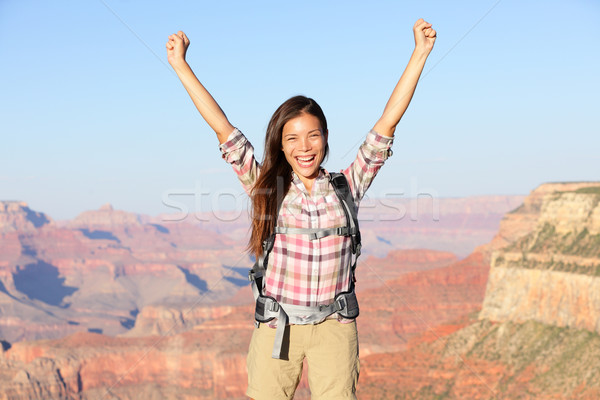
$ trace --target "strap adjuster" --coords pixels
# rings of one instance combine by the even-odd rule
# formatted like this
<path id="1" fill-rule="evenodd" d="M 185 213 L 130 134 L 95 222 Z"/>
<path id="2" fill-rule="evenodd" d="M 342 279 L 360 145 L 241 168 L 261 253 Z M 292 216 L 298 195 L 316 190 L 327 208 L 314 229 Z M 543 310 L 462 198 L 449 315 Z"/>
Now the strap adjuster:
<path id="1" fill-rule="evenodd" d="M 336 300 L 334 304 L 335 304 L 335 312 L 340 311 L 346 308 L 346 303 L 343 298 L 339 298 L 341 299 Z"/>
<path id="2" fill-rule="evenodd" d="M 272 301 L 269 305 L 269 310 L 273 312 L 278 312 L 280 308 L 280 306 L 278 302 Z"/>

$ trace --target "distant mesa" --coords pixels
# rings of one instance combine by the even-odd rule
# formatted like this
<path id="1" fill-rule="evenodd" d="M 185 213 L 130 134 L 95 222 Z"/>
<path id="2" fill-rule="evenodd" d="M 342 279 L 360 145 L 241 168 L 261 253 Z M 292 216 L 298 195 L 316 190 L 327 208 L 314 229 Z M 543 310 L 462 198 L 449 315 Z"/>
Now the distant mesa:
<path id="1" fill-rule="evenodd" d="M 101 211 L 112 211 L 114 210 L 113 206 L 109 203 L 107 203 L 103 205 L 98 209 Z"/>
<path id="2" fill-rule="evenodd" d="M 3 233 L 19 231 L 26 231 L 24 232 L 35 230 L 53 222 L 46 214 L 31 210 L 26 202 L 20 201 L 0 201 L 0 233 Z"/>
<path id="3" fill-rule="evenodd" d="M 79 214 L 69 225 L 76 228 L 104 228 L 104 230 L 110 230 L 110 228 L 116 228 L 124 226 L 143 225 L 139 215 L 137 214 L 119 210 L 115 210 L 113 206 L 109 203 L 106 203 L 97 210 L 86 211 Z"/>

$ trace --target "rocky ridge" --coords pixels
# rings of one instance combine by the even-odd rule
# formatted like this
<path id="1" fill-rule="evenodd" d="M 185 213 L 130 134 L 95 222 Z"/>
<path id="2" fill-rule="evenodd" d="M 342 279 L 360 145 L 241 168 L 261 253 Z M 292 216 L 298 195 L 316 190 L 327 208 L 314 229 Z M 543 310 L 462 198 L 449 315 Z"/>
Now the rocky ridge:
<path id="1" fill-rule="evenodd" d="M 417 337 L 408 344 L 409 350 L 401 352 L 371 355 L 361 359 L 361 378 L 358 395 L 365 400 L 391 399 L 395 398 L 429 400 L 439 399 L 456 400 L 462 399 L 529 400 L 545 399 L 594 400 L 600 398 L 600 335 L 590 331 L 556 327 L 532 321 L 520 323 L 511 322 L 493 323 L 487 320 L 477 321 L 475 314 L 471 318 L 440 326 L 435 335 L 427 334 Z"/>
<path id="2" fill-rule="evenodd" d="M 241 258 L 242 248 L 227 237 L 188 223 L 165 225 L 145 221 L 139 216 L 103 206 L 100 210 L 86 212 L 74 220 L 58 224 L 49 222 L 40 225 L 35 221 L 50 220 L 39 213 L 32 212 L 24 203 L 1 203 L 6 213 L 0 215 L 4 223 L 0 238 L 0 337 L 10 342 L 43 338 L 56 338 L 84 330 L 114 335 L 126 332 L 133 326 L 137 313 L 147 305 L 191 303 L 199 300 L 208 303 L 228 298 L 246 283 L 243 274 L 235 268 L 236 264 L 250 264 L 248 257 Z"/>
<path id="3" fill-rule="evenodd" d="M 159 309 L 167 326 L 172 316 L 163 310 L 184 309 L 194 303 L 242 304 L 234 297 L 247 283 L 247 268 L 253 263 L 244 251 L 248 226 L 243 214 L 198 215 L 177 221 L 167 216 L 149 217 L 114 209 L 110 204 L 82 213 L 70 221 L 53 221 L 42 213 L 33 211 L 23 202 L 0 202 L 0 337 L 12 342 L 33 339 L 56 338 L 80 331 L 100 332 L 111 335 L 162 332 L 161 321 L 155 318 Z M 364 247 L 363 261 L 373 254 L 383 255 L 398 249 L 430 247 L 435 249 L 446 248 L 458 237 L 464 238 L 460 246 L 471 248 L 487 240 L 496 229 L 501 214 L 517 203 L 521 196 L 488 196 L 479 198 L 457 199 L 439 199 L 437 206 L 426 198 L 415 201 L 366 201 L 360 214 Z M 378 271 L 379 278 L 362 277 L 364 289 L 396 277 L 394 268 L 385 268 Z M 440 266 L 438 262 L 423 261 L 426 268 Z M 194 317 L 189 319 L 182 331 L 195 324 Z"/>
<path id="4" fill-rule="evenodd" d="M 127 326 L 127 337 L 116 337 L 80 332 L 63 339 L 6 343 L 0 358 L 0 398 L 22 399 L 39 398 L 201 398 L 242 398 L 245 385 L 245 358 L 252 325 L 252 306 L 234 306 L 250 296 L 246 286 L 230 294 L 231 305 L 211 308 L 196 301 L 207 291 L 191 291 L 196 297 L 195 302 L 148 301 L 143 307 L 129 308 L 119 318 L 127 317 L 133 326 Z M 451 321 L 464 313 L 477 311 L 482 301 L 488 269 L 485 253 L 479 252 L 459 262 L 451 253 L 411 250 L 391 252 L 386 258 L 365 256 L 359 267 L 358 287 L 361 304 L 359 327 L 361 338 L 361 355 L 367 358 L 403 350 L 424 331 L 437 338 L 459 328 Z M 98 224 L 102 219 L 87 215 L 76 224 L 62 223 L 57 228 L 63 230 L 61 234 L 73 238 L 57 248 L 36 242 L 38 235 L 49 235 L 44 228 L 29 236 L 14 236 L 6 266 L 14 282 L 15 269 L 11 270 L 15 258 L 42 261 L 55 268 L 60 257 L 66 260 L 54 278 L 64 287 L 79 288 L 75 292 L 60 298 L 61 302 L 52 309 L 55 317 L 66 304 L 67 310 L 73 307 L 72 296 L 83 291 L 64 271 L 104 271 L 106 265 L 90 256 L 91 251 L 81 240 L 105 246 L 102 251 L 114 252 L 114 278 L 106 284 L 98 277 L 77 279 L 94 283 L 94 287 L 112 288 L 115 281 L 127 276 L 126 293 L 140 291 L 151 300 L 153 292 L 168 286 L 169 280 L 159 274 L 163 265 L 175 277 L 178 263 L 166 263 L 172 256 L 174 247 L 160 235 L 177 231 L 179 224 L 170 225 L 145 218 L 135 219 L 121 225 L 116 217 L 107 225 Z M 436 231 L 435 221 L 419 233 L 429 239 L 444 231 L 450 241 L 462 226 L 487 235 L 495 221 L 471 203 L 477 217 L 469 219 L 469 212 L 457 210 L 454 229 L 451 222 Z M 405 245 L 397 243 L 394 234 L 381 236 L 381 224 L 364 229 L 366 237 L 388 250 Z M 19 295 L 18 285 L 10 287 L 10 276 L 6 290 L 1 293 L 22 306 L 48 305 L 48 299 L 28 299 Z M 184 279 L 172 287 L 172 293 L 186 283 L 197 289 L 203 288 L 198 273 L 189 268 L 180 271 Z M 193 248 L 199 244 L 182 234 L 180 239 L 170 241 L 186 254 L 199 257 L 204 253 Z M 156 286 L 134 285 L 133 277 L 146 277 L 145 271 L 158 275 Z M 88 253 L 74 265 L 68 256 L 73 249 Z M 303 380 L 295 398 L 309 398 L 309 393 Z M 419 229 L 407 223 L 406 234 Z M 109 291 L 108 300 L 120 292 Z M 111 213 L 109 206 L 97 213 Z M 235 282 L 237 270 L 229 269 Z M 88 308 L 82 314 L 89 315 L 92 309 Z M 218 254 L 215 258 L 222 262 L 223 256 Z M 134 261 L 120 264 L 119 260 Z M 106 315 L 108 308 L 100 313 Z"/>
<path id="5" fill-rule="evenodd" d="M 481 315 L 481 319 L 522 322 L 531 320 L 562 327 L 570 327 L 600 332 L 600 183 L 543 184 L 531 193 L 522 206 L 506 216 L 506 220 L 502 222 L 498 238 L 491 243 L 496 247 L 491 256 L 491 269 Z M 504 226 L 516 225 L 515 221 L 526 221 L 519 235 L 503 231 Z"/>
<path id="6" fill-rule="evenodd" d="M 14 343 L 0 358 L 0 396 L 16 400 L 45 398 L 70 399 L 117 398 L 146 398 L 243 399 L 246 383 L 246 355 L 253 327 L 253 304 L 243 306 L 203 307 L 191 307 L 185 310 L 160 308 L 154 311 L 168 315 L 152 315 L 151 309 L 146 310 L 145 321 L 159 320 L 162 331 L 156 330 L 154 335 L 130 337 L 112 337 L 90 333 L 77 333 L 62 339 Z M 389 281 L 382 287 L 360 290 L 361 310 L 358 326 L 361 337 L 361 352 L 363 356 L 399 351 L 406 348 L 408 341 L 420 332 L 463 313 L 476 310 L 482 300 L 487 269 L 479 255 L 457 262 L 445 252 L 432 252 L 420 256 L 414 251 L 404 255 L 400 251 L 387 258 L 369 258 L 364 270 L 371 269 L 373 274 L 387 269 L 393 260 L 410 260 L 405 269 L 409 272 Z M 305 377 L 295 398 L 307 400 L 310 396 Z M 179 333 L 177 328 L 187 322 L 193 328 Z M 424 268 L 427 262 L 439 263 L 437 268 Z"/>
<path id="7" fill-rule="evenodd" d="M 481 312 L 471 314 L 412 338 L 405 351 L 383 354 L 372 354 L 361 360 L 365 373 L 361 375 L 360 397 L 366 399 L 394 398 L 411 399 L 565 399 L 590 400 L 600 398 L 600 336 L 598 328 L 598 292 L 596 268 L 600 251 L 598 239 L 598 206 L 600 194 L 600 183 L 595 182 L 545 184 L 535 189 L 519 208 L 507 214 L 501 223 L 498 235 L 488 244 L 477 249 L 492 262 Z"/>
<path id="8" fill-rule="evenodd" d="M 48 216 L 42 213 L 31 210 L 25 202 L 19 201 L 0 201 L 0 233 L 13 232 L 22 232 L 31 231 L 53 222 Z"/>

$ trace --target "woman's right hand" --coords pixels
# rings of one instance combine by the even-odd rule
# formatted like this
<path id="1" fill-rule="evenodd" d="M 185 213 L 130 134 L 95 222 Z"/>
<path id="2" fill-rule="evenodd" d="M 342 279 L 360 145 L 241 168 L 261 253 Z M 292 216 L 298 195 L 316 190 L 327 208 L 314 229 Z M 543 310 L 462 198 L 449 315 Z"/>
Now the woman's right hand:
<path id="1" fill-rule="evenodd" d="M 185 57 L 188 46 L 189 48 L 190 41 L 183 31 L 178 31 L 177 34 L 173 34 L 168 37 L 168 42 L 166 43 L 168 63 L 174 68 L 177 64 L 185 63 Z"/>

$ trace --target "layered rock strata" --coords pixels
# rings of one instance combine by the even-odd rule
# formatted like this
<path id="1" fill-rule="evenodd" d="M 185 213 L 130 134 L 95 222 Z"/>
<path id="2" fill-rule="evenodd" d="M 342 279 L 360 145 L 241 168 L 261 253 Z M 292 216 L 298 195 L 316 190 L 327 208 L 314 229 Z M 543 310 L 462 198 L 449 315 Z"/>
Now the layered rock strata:
<path id="1" fill-rule="evenodd" d="M 480 317 L 488 320 L 522 322 L 531 320 L 562 327 L 570 327 L 600 332 L 600 183 L 586 183 L 545 184 L 534 190 L 521 207 L 506 216 L 497 238 L 492 243 L 491 268 L 484 302 Z M 520 221 L 522 229 L 518 231 L 513 228 L 518 225 L 516 221 Z"/>
<path id="2" fill-rule="evenodd" d="M 599 219 L 600 182 L 546 184 L 536 188 L 520 207 L 505 216 L 500 225 L 500 230 L 491 243 L 478 249 L 484 258 L 492 261 L 482 311 L 475 316 L 439 326 L 410 340 L 407 351 L 373 354 L 363 358 L 359 397 L 365 399 L 397 398 L 410 399 L 561 399 L 594 400 L 600 398 L 600 339 L 598 323 L 600 310 L 598 277 L 600 252 Z"/>
<path id="3" fill-rule="evenodd" d="M 383 354 L 375 354 L 362 358 L 358 397 L 365 400 L 393 399 L 446 400 L 511 400 L 515 399 L 532 400 L 595 400 L 600 398 L 600 369 L 598 363 L 600 356 L 600 335 L 589 331 L 558 327 L 531 321 L 520 323 L 510 322 L 495 323 L 485 320 L 468 319 L 441 326 L 434 337 L 428 333 L 412 340 L 407 351 Z"/>
<path id="4" fill-rule="evenodd" d="M 61 339 L 8 344 L 0 360 L 0 399 L 44 399 L 145 398 L 243 399 L 246 385 L 246 355 L 253 327 L 253 305 L 236 307 L 191 307 L 185 310 L 173 308 L 147 308 L 131 333 L 138 334 L 154 328 L 154 335 L 139 337 L 112 337 L 89 333 L 80 333 Z M 363 265 L 364 277 L 381 272 L 398 260 L 404 260 L 408 272 L 375 288 L 360 290 L 361 314 L 358 320 L 361 357 L 382 352 L 394 352 L 405 348 L 408 340 L 424 330 L 439 335 L 432 327 L 477 308 L 483 295 L 487 268 L 479 255 L 447 265 L 455 257 L 443 252 L 422 252 L 392 253 L 389 258 L 368 258 L 369 266 Z M 304 377 L 295 398 L 308 399 L 310 394 Z M 195 324 L 192 329 L 175 334 L 181 323 Z M 437 264 L 437 268 L 427 268 L 427 262 Z"/>
<path id="5" fill-rule="evenodd" d="M 0 201 L 0 233 L 15 232 L 24 232 L 31 231 L 53 222 L 48 216 L 43 213 L 34 211 L 30 209 L 26 202 L 18 201 Z"/>
<path id="6" fill-rule="evenodd" d="M 107 205 L 98 210 L 85 212 L 73 221 L 55 223 L 42 214 L 31 210 L 23 202 L 0 202 L 0 337 L 10 342 L 46 338 L 56 338 L 80 331 L 98 332 L 113 335 L 121 334 L 132 328 L 137 314 L 146 306 L 155 304 L 208 303 L 228 298 L 247 282 L 243 273 L 235 266 L 251 264 L 248 256 L 242 253 L 243 246 L 236 244 L 229 238 L 188 223 L 165 225 L 150 222 L 138 215 L 116 210 Z"/>
<path id="7" fill-rule="evenodd" d="M 186 283 L 196 290 L 188 293 L 203 296 L 207 283 L 219 281 L 218 277 L 200 280 L 199 269 L 215 271 L 212 264 L 195 260 L 196 267 L 173 262 L 173 254 L 182 251 L 188 257 L 206 257 L 205 251 L 220 246 L 215 234 L 200 242 L 193 239 L 198 231 L 178 230 L 181 225 L 156 224 L 143 218 L 129 218 L 106 206 L 96 212 L 104 216 L 85 215 L 72 224 L 60 224 L 61 234 L 72 238 L 55 248 L 44 243 L 39 237 L 53 237 L 43 226 L 32 234 L 13 238 L 10 253 L 4 271 L 8 271 L 6 290 L 0 294 L 23 305 L 35 307 L 41 300 L 23 298 L 14 282 L 15 262 L 24 267 L 32 262 L 42 261 L 57 269 L 61 287 L 75 287 L 79 290 L 67 296 L 52 311 L 83 309 L 85 302 L 75 301 L 84 291 L 79 282 L 95 283 L 89 287 L 108 290 L 107 300 L 119 293 L 140 294 L 145 301 L 127 303 L 136 306 L 135 327 L 129 331 L 135 337 L 114 337 L 82 332 L 59 340 L 13 343 L 4 342 L 0 362 L 0 398 L 23 399 L 152 398 L 244 398 L 246 352 L 252 329 L 252 307 L 199 307 L 197 302 L 189 303 L 192 307 L 182 309 L 179 304 L 168 304 L 159 292 L 179 296 Z M 478 309 L 483 297 L 488 268 L 484 254 L 480 252 L 458 262 L 451 253 L 412 250 L 391 252 L 387 258 L 365 257 L 359 267 L 357 287 L 361 304 L 359 327 L 361 338 L 361 356 L 366 357 L 406 349 L 408 343 L 425 330 L 434 340 L 459 328 L 457 324 L 439 324 Z M 498 222 L 487 218 L 483 207 L 474 219 L 469 219 L 467 210 L 455 221 L 438 230 L 435 220 L 422 231 L 424 244 L 441 231 L 449 242 L 464 226 L 472 226 L 476 236 Z M 399 247 L 394 235 L 382 235 L 382 224 L 364 227 L 366 242 L 378 243 L 386 249 Z M 110 273 L 115 273 L 107 283 L 98 276 L 84 277 L 90 271 L 104 271 L 103 252 L 112 253 Z M 233 274 L 219 280 L 229 283 L 235 281 L 238 270 L 223 262 L 225 252 L 213 256 Z M 250 297 L 246 286 L 231 298 L 238 302 Z M 310 398 L 304 379 L 295 398 Z M 69 260 L 70 248 L 84 255 L 75 265 Z M 125 291 L 110 292 L 115 282 L 129 282 Z M 418 228 L 409 227 L 412 220 L 400 237 Z M 172 279 L 181 279 L 180 284 L 169 285 Z M 97 304 L 90 295 L 88 305 Z M 361 371 L 369 377 L 369 366 Z M 81 273 L 76 280 L 68 276 Z M 89 315 L 90 307 L 81 314 Z M 88 247 L 90 243 L 104 247 Z M 124 298 L 115 296 L 121 304 Z"/>

